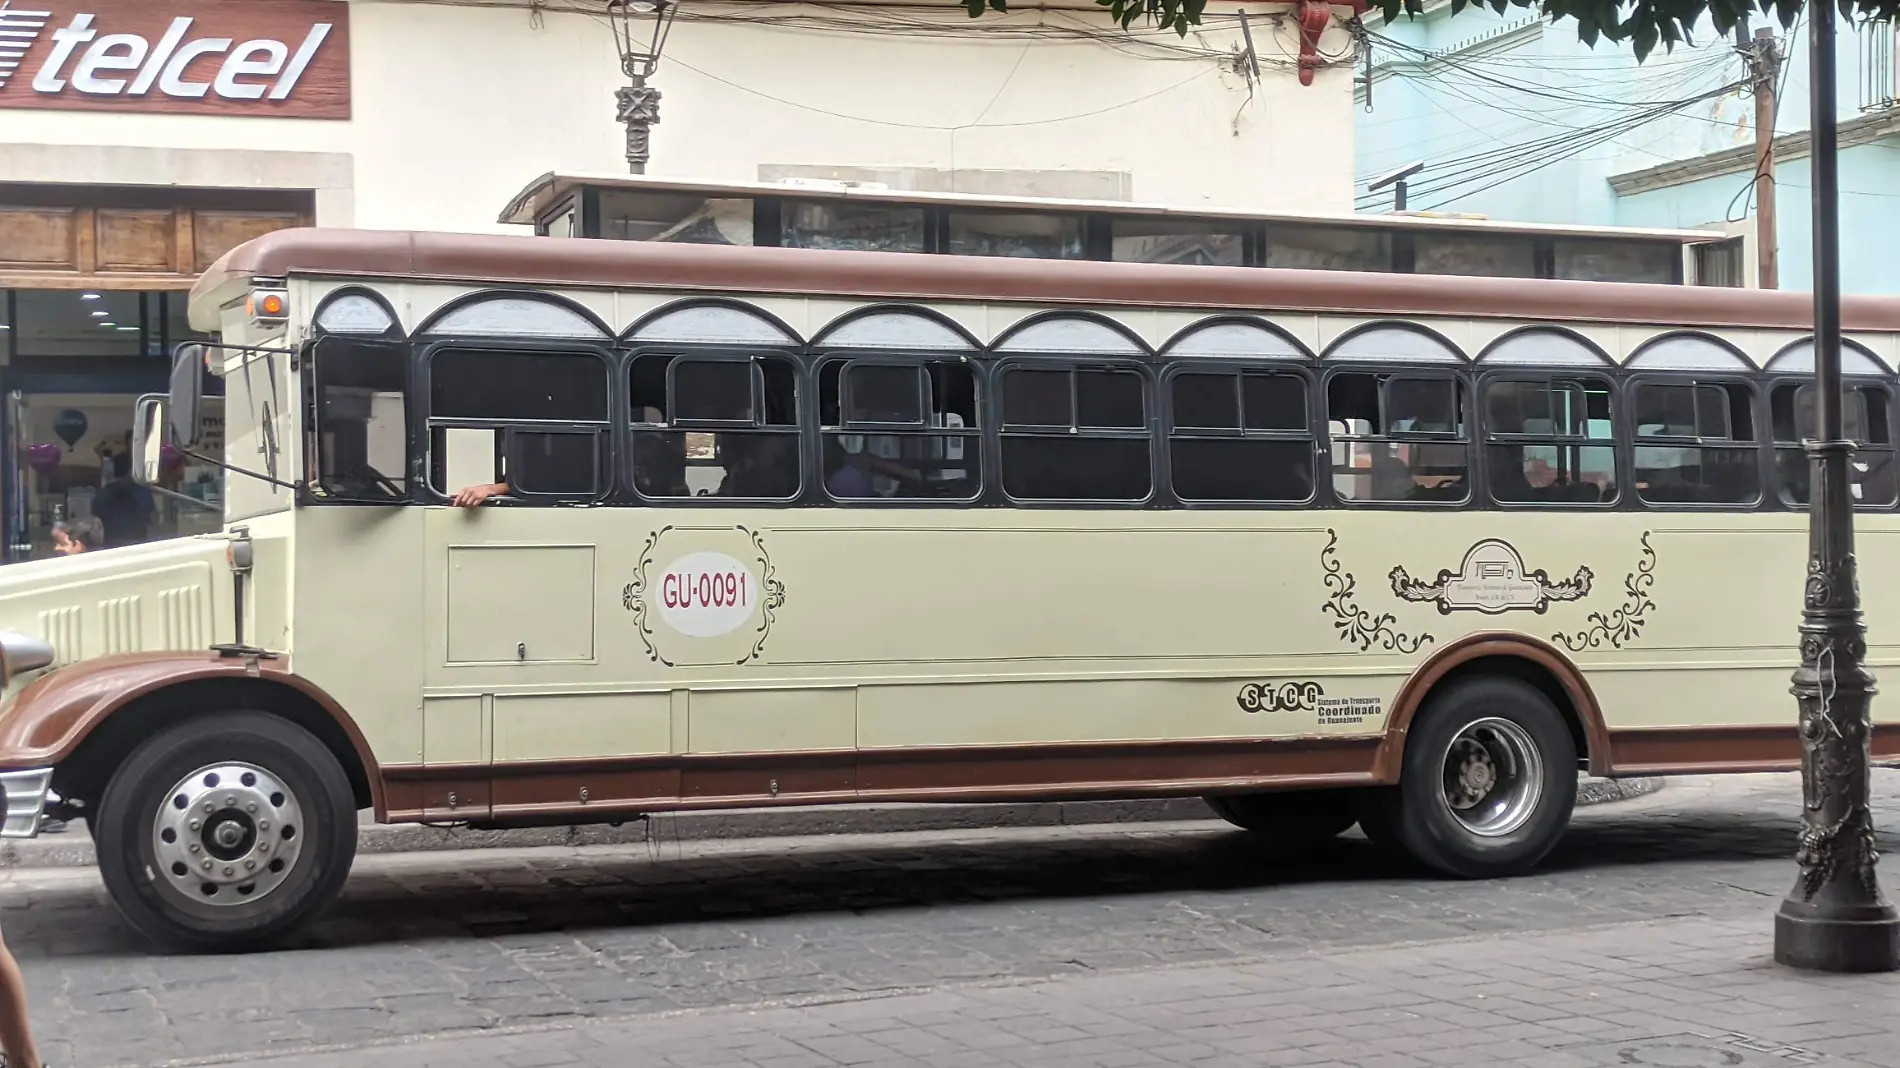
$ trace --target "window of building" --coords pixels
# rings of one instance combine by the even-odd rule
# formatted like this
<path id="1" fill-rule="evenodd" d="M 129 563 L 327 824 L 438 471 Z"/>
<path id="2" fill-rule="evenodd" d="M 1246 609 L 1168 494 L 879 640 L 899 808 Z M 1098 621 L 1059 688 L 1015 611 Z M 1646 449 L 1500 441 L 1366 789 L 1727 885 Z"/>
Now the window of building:
<path id="1" fill-rule="evenodd" d="M 1721 287 L 1744 287 L 1748 276 L 1744 256 L 1744 240 L 1740 237 L 1722 241 L 1705 243 L 1693 246 L 1696 269 L 1696 284 Z"/>
<path id="2" fill-rule="evenodd" d="M 161 295 L 131 291 L 49 290 L 16 290 L 12 331 L 16 356 L 98 358 L 139 356 L 147 353 L 146 332 L 148 312 L 153 343 L 159 343 L 155 307 Z"/>
<path id="3" fill-rule="evenodd" d="M 981 491 L 981 457 L 976 380 L 972 365 L 957 358 L 919 361 L 875 356 L 827 361 L 819 369 L 824 485 L 830 496 L 842 500 L 969 500 Z"/>
<path id="4" fill-rule="evenodd" d="M 1608 380 L 1592 376 L 1569 378 L 1489 378 L 1482 387 L 1487 482 L 1491 498 L 1505 504 L 1569 505 L 1610 503 L 1617 499 L 1616 463 L 1611 414 L 1612 388 Z"/>
<path id="5" fill-rule="evenodd" d="M 329 499 L 391 504 L 408 499 L 408 427 L 406 413 L 408 346 L 394 343 L 333 336 L 319 339 L 311 349 L 312 423 L 314 469 L 311 478 Z"/>
<path id="6" fill-rule="evenodd" d="M 1263 266 L 1282 268 L 1387 272 L 1391 271 L 1393 254 L 1390 234 L 1377 229 L 1270 224 L 1267 229 Z"/>
<path id="7" fill-rule="evenodd" d="M 1670 242 L 1599 239 L 1558 239 L 1553 242 L 1555 277 L 1561 279 L 1671 284 L 1676 281 L 1682 253 L 1680 246 Z"/>
<path id="8" fill-rule="evenodd" d="M 714 498 L 722 500 L 788 500 L 798 495 L 802 485 L 799 426 L 798 367 L 791 359 L 775 355 L 643 353 L 631 365 L 630 397 L 633 428 L 633 483 L 640 495 L 656 498 Z"/>
<path id="9" fill-rule="evenodd" d="M 1101 501 L 1142 501 L 1151 494 L 1153 484 L 1148 414 L 1148 384 L 1144 374 L 1133 368 L 1079 364 L 1067 366 L 1010 366 L 1002 372 L 1000 382 L 1002 486 L 1007 494 L 1020 500 Z"/>
<path id="10" fill-rule="evenodd" d="M 1111 259 L 1120 262 L 1240 266 L 1245 265 L 1245 239 L 1239 223 L 1223 220 L 1200 220 L 1135 216 L 1113 219 L 1112 224 Z"/>
<path id="11" fill-rule="evenodd" d="M 609 369 L 605 358 L 590 352 L 447 347 L 434 351 L 429 361 L 431 487 L 443 497 L 484 481 L 505 483 L 513 496 L 522 499 L 592 500 L 609 489 Z M 483 466 L 484 444 L 493 466 Z"/>
<path id="12" fill-rule="evenodd" d="M 1170 470 L 1176 495 L 1187 501 L 1299 502 L 1310 499 L 1313 492 L 1313 450 L 1306 411 L 1307 381 L 1302 375 L 1264 370 L 1195 368 L 1176 373 L 1166 381 L 1170 407 Z"/>
<path id="13" fill-rule="evenodd" d="M 1085 259 L 1084 224 L 1082 216 L 1048 213 L 951 211 L 947 217 L 947 252 L 954 255 L 964 255 L 1059 259 Z"/>
<path id="14" fill-rule="evenodd" d="M 1753 392 L 1745 383 L 1675 377 L 1638 379 L 1631 390 L 1635 426 L 1634 475 L 1637 494 L 1645 502 L 1655 504 L 1745 505 L 1760 499 L 1758 445 L 1753 424 Z"/>
<path id="15" fill-rule="evenodd" d="M 1536 276 L 1536 260 L 1534 242 L 1528 236 L 1504 236 L 1419 232 L 1414 235 L 1414 272 L 1424 274 L 1528 278 Z"/>
<path id="16" fill-rule="evenodd" d="M 597 196 L 599 236 L 610 239 L 751 246 L 754 242 L 753 200 L 740 198 L 709 198 L 703 195 L 603 189 Z"/>
<path id="17" fill-rule="evenodd" d="M 1849 383 L 1844 390 L 1842 415 L 1844 435 L 1857 445 L 1850 463 L 1850 491 L 1857 506 L 1872 508 L 1892 507 L 1900 497 L 1900 482 L 1896 481 L 1891 415 L 1892 398 L 1887 386 Z M 1782 382 L 1774 386 L 1770 394 L 1771 419 L 1774 430 L 1777 490 L 1785 503 L 1801 506 L 1809 504 L 1810 462 L 1802 444 L 1817 437 L 1814 408 L 1815 388 L 1813 383 Z"/>
<path id="18" fill-rule="evenodd" d="M 1351 372 L 1332 375 L 1328 383 L 1327 398 L 1334 490 L 1346 501 L 1450 503 L 1464 502 L 1469 495 L 1465 384 L 1454 375 Z"/>
<path id="19" fill-rule="evenodd" d="M 922 207 L 855 203 L 847 201 L 786 201 L 782 207 L 781 244 L 786 247 L 919 253 L 925 250 L 926 215 Z"/>

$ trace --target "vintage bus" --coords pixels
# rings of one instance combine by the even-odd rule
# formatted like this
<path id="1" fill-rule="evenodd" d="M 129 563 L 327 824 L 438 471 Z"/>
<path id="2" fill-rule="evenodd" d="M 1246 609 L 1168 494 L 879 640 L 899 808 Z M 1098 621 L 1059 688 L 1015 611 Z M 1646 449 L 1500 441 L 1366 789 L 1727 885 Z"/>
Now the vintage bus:
<path id="1" fill-rule="evenodd" d="M 221 533 L 9 567 L 0 573 L 0 763 L 8 835 L 34 835 L 44 810 L 86 820 L 110 895 L 133 927 L 167 943 L 234 949 L 282 937 L 337 894 L 353 860 L 358 818 L 495 827 L 604 821 L 708 807 L 1202 795 L 1231 821 L 1280 846 L 1362 830 L 1453 877 L 1491 877 L 1533 867 L 1566 829 L 1580 769 L 1601 776 L 1792 769 L 1801 758 L 1789 685 L 1803 566 L 1811 347 L 1806 296 L 1683 286 L 964 257 L 444 234 L 290 230 L 243 244 L 205 273 L 191 299 L 192 323 L 223 343 L 180 351 L 170 395 L 140 402 L 139 470 L 156 485 L 195 445 L 204 375 L 223 376 L 228 482 Z M 1846 363 L 1874 670 L 1900 660 L 1900 494 L 1893 459 L 1900 300 L 1848 298 Z M 1875 758 L 1900 759 L 1900 713 L 1876 704 Z"/>

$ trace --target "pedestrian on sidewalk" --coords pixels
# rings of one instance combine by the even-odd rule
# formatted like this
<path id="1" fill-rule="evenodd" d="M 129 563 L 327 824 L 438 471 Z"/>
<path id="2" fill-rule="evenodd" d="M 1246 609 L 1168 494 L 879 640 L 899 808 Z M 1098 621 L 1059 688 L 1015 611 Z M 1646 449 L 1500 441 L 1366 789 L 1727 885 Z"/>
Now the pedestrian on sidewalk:
<path id="1" fill-rule="evenodd" d="M 39 1057 L 31 1031 L 27 1008 L 24 979 L 16 961 L 4 942 L 0 939 L 0 1050 L 4 1050 L 0 1068 L 45 1068 Z"/>

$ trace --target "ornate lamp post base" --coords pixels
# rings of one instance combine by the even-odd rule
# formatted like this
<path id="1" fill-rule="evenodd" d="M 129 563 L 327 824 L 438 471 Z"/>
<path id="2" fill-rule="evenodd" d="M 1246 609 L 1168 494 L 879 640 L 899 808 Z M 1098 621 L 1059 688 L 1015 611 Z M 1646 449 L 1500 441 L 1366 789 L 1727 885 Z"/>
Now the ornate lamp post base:
<path id="1" fill-rule="evenodd" d="M 1886 902 L 1874 905 L 1810 904 L 1791 899 L 1784 901 L 1775 918 L 1775 962 L 1792 968 L 1839 973 L 1890 972 L 1900 968 L 1900 912 Z"/>

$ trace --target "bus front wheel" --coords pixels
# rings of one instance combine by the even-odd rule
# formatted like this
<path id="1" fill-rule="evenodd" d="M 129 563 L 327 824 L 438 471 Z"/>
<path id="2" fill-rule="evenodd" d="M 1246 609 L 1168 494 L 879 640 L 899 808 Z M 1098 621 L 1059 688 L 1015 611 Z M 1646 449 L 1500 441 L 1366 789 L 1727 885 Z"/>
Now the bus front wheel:
<path id="1" fill-rule="evenodd" d="M 1316 844 L 1336 837 L 1351 827 L 1357 819 L 1349 790 L 1310 790 L 1306 791 L 1267 792 L 1231 795 L 1211 795 L 1203 799 L 1214 813 L 1229 822 L 1275 844 L 1302 845 Z"/>
<path id="2" fill-rule="evenodd" d="M 114 904 L 133 928 L 162 945 L 198 950 L 242 950 L 271 944 L 302 926 L 339 893 L 355 856 L 357 830 L 354 798 L 344 768 L 319 740 L 296 724 L 261 712 L 233 711 L 189 720 L 161 731 L 137 747 L 116 770 L 100 800 L 95 838 L 100 869 Z"/>
<path id="3" fill-rule="evenodd" d="M 1400 783 L 1385 794 L 1390 831 L 1407 852 L 1426 866 L 1457 877 L 1486 878 L 1516 874 L 1535 866 L 1555 846 L 1567 828 L 1575 804 L 1577 749 L 1568 725 L 1551 700 L 1536 688 L 1514 678 L 1483 676 L 1457 681 L 1431 697 L 1409 729 Z"/>

